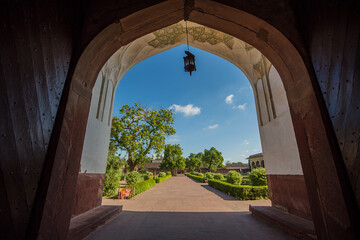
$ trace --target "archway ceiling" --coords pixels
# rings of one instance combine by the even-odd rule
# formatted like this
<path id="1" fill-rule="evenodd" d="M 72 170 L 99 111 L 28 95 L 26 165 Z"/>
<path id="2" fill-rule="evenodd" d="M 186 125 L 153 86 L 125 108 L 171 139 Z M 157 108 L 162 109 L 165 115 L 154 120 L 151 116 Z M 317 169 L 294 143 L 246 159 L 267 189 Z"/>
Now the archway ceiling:
<path id="1" fill-rule="evenodd" d="M 269 70 L 272 64 L 258 50 L 249 44 L 241 40 L 229 35 L 211 28 L 192 22 L 187 21 L 189 37 L 189 45 L 207 51 L 225 59 L 241 69 L 249 80 L 253 87 L 259 78 L 262 78 Z M 187 42 L 186 33 L 185 21 L 181 21 L 177 23 L 148 34 L 122 47 L 116 52 L 112 56 L 104 65 L 100 73 L 108 79 L 112 81 L 115 86 L 117 85 L 126 72 L 138 63 L 152 56 Z"/>

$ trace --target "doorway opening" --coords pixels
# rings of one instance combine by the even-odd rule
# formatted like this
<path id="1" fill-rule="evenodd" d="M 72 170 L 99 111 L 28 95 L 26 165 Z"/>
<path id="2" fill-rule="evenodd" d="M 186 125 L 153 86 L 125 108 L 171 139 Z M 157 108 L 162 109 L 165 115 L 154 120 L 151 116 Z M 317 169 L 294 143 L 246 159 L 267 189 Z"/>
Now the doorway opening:
<path id="1" fill-rule="evenodd" d="M 289 106 L 284 86 L 278 72 L 268 59 L 257 49 L 241 40 L 216 30 L 188 21 L 190 45 L 216 55 L 230 62 L 242 71 L 249 84 L 248 91 L 253 91 L 253 100 L 257 115 L 251 120 L 257 123 L 257 127 L 260 134 L 263 156 L 255 165 L 255 168 L 266 165 L 268 183 L 270 188 L 270 196 L 273 205 L 305 218 L 311 219 L 311 215 L 301 163 Z M 100 178 L 92 193 L 101 192 L 103 187 L 102 182 L 105 175 L 106 162 L 111 126 L 111 120 L 118 107 L 114 107 L 115 94 L 120 81 L 129 70 L 141 61 L 151 61 L 150 57 L 168 50 L 174 51 L 186 42 L 184 20 L 172 25 L 161 29 L 137 39 L 125 46 L 120 48 L 105 64 L 99 74 L 93 89 L 93 94 L 88 121 L 78 181 L 80 187 L 92 173 L 92 178 Z M 233 110 L 240 112 L 245 109 L 247 103 L 241 102 L 235 105 L 234 99 L 235 95 L 229 90 L 227 94 L 223 93 L 223 104 Z M 190 102 L 174 103 L 167 102 L 165 108 L 173 107 L 180 110 L 187 106 L 193 108 L 202 109 Z M 200 127 L 201 131 L 205 127 L 213 129 L 219 127 L 219 123 L 209 121 L 207 126 Z M 89 197 L 79 196 L 85 192 L 78 188 L 76 200 L 83 199 L 88 201 Z M 215 104 L 213 96 L 202 103 L 211 106 Z M 201 87 L 189 77 L 188 82 L 196 88 Z M 210 71 L 204 63 L 197 68 L 203 71 Z M 244 159 L 250 156 L 249 152 L 238 152 Z M 74 207 L 87 205 L 81 201 L 77 201 Z M 242 144 L 248 144 L 248 139 L 239 137 Z M 180 93 L 184 95 L 188 94 L 184 88 Z M 176 94 L 165 90 L 164 94 Z M 97 206 L 101 200 L 97 194 Z M 234 119 L 233 126 L 239 125 Z M 88 205 L 89 210 L 96 205 Z M 185 75 L 180 67 L 181 75 Z M 205 82 L 199 84 L 207 86 Z M 219 114 L 223 115 L 219 107 Z M 217 66 L 209 66 L 213 69 Z M 219 138 L 225 139 L 224 135 Z M 132 96 L 123 94 L 130 98 Z M 77 214 L 81 212 L 74 210 Z M 180 55 L 178 60 L 182 60 Z M 148 85 L 147 90 L 151 90 Z M 219 84 L 218 88 L 223 84 Z"/>

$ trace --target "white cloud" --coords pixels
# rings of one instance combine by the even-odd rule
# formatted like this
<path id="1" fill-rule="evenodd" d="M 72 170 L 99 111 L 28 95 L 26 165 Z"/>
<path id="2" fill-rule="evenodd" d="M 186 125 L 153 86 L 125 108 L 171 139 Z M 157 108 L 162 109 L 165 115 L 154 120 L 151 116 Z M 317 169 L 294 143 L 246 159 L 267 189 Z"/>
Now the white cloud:
<path id="1" fill-rule="evenodd" d="M 249 153 L 249 150 L 245 150 L 245 153 Z"/>
<path id="2" fill-rule="evenodd" d="M 168 142 L 179 142 L 179 140 L 178 136 L 171 136 L 168 140 Z"/>
<path id="3" fill-rule="evenodd" d="M 219 125 L 217 124 L 212 125 L 208 126 L 209 129 L 215 129 L 219 127 Z"/>
<path id="4" fill-rule="evenodd" d="M 240 157 L 245 157 L 247 155 L 243 154 L 240 154 Z"/>
<path id="5" fill-rule="evenodd" d="M 250 142 L 248 140 L 244 140 L 243 142 L 244 143 L 242 144 L 249 145 Z"/>
<path id="6" fill-rule="evenodd" d="M 224 158 L 224 161 L 231 161 L 233 159 L 231 158 Z"/>
<path id="7" fill-rule="evenodd" d="M 232 104 L 233 102 L 234 95 L 232 94 L 228 96 L 227 96 L 225 100 L 226 104 Z"/>
<path id="8" fill-rule="evenodd" d="M 247 103 L 242 104 L 237 106 L 234 106 L 233 109 L 245 110 Z"/>
<path id="9" fill-rule="evenodd" d="M 175 112 L 179 112 L 184 114 L 187 117 L 197 115 L 201 113 L 201 109 L 198 107 L 194 107 L 193 104 L 189 104 L 185 106 L 177 105 L 178 104 L 174 104 L 168 109 L 174 109 Z"/>
<path id="10" fill-rule="evenodd" d="M 251 90 L 250 91 L 254 90 L 250 87 L 241 87 L 241 89 L 240 87 L 238 91 L 240 92 L 246 90 L 247 91 Z"/>

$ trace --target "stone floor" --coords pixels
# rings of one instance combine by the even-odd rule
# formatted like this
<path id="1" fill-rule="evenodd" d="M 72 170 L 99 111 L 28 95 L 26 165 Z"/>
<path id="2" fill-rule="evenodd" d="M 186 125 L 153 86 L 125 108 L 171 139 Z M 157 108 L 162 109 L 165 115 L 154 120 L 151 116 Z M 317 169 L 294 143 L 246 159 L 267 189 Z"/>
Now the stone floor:
<path id="1" fill-rule="evenodd" d="M 244 201 L 240 201 L 208 186 L 207 184 L 196 182 L 182 175 L 171 178 L 147 191 L 135 197 L 135 200 L 121 200 L 103 199 L 103 205 L 123 205 L 123 212 L 112 220 L 99 228 L 86 238 L 87 240 L 116 239 L 160 239 L 164 240 L 175 239 L 195 239 L 199 240 L 206 239 L 265 239 L 269 240 L 276 239 L 293 239 L 292 237 L 269 225 L 253 215 L 248 211 L 249 205 L 270 206 L 270 200 Z"/>

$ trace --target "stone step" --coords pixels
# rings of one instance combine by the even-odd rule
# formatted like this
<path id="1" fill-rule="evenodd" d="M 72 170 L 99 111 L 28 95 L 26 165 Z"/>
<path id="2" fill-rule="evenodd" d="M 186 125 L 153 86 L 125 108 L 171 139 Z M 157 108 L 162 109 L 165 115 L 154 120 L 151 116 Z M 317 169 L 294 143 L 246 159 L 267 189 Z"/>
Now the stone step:
<path id="1" fill-rule="evenodd" d="M 122 210 L 122 206 L 112 206 L 108 205 L 106 206 L 100 206 L 77 216 L 71 219 L 68 237 L 69 240 L 76 240 L 83 239 L 98 227 L 102 225 L 113 217 L 119 214 Z"/>
<path id="2" fill-rule="evenodd" d="M 255 215 L 261 218 L 272 225 L 278 227 L 283 231 L 297 238 L 302 239 L 316 240 L 317 239 L 315 230 L 313 222 L 309 220 L 302 218 L 273 207 L 267 206 L 253 206 L 249 205 L 249 210 Z"/>

